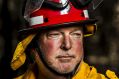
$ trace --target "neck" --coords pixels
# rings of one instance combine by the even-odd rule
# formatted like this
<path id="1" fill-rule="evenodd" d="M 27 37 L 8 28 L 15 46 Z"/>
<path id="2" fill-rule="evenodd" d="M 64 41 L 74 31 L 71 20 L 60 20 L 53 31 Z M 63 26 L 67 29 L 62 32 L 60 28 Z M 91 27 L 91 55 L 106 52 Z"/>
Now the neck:
<path id="1" fill-rule="evenodd" d="M 39 56 L 36 52 L 35 50 L 34 52 L 33 52 L 36 64 L 38 68 L 38 79 L 70 79 L 70 77 L 68 76 L 60 75 L 55 73 L 51 71 L 44 65 Z"/>

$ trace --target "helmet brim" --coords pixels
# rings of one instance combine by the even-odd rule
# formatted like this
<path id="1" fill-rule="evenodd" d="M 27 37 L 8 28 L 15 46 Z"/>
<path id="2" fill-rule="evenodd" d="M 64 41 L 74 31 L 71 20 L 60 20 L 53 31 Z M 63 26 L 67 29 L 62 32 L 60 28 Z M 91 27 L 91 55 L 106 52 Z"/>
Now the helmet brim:
<path id="1" fill-rule="evenodd" d="M 28 27 L 24 28 L 26 27 L 22 28 L 22 30 L 19 30 L 18 33 L 20 35 L 27 35 L 33 33 L 37 33 L 35 32 L 40 31 L 48 29 L 57 28 L 64 27 L 77 26 L 83 26 L 87 24 L 95 24 L 97 21 L 97 19 L 91 19 L 87 20 L 77 21 L 71 22 L 63 23 L 52 25 L 45 26 L 41 27 L 42 26 L 35 28 L 26 28 Z"/>

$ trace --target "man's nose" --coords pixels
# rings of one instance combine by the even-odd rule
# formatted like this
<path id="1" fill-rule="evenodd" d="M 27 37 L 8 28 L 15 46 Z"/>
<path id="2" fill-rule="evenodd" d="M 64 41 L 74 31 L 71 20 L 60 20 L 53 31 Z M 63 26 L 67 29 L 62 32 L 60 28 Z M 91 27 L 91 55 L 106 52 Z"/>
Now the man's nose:
<path id="1" fill-rule="evenodd" d="M 64 36 L 61 47 L 63 50 L 67 50 L 71 49 L 72 46 L 70 36 Z"/>

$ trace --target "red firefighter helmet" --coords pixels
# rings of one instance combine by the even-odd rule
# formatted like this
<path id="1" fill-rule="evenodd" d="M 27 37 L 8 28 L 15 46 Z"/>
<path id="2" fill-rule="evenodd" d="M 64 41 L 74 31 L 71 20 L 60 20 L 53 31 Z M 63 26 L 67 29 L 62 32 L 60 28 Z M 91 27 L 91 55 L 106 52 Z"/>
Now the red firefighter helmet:
<path id="1" fill-rule="evenodd" d="M 25 8 L 25 15 L 24 15 L 26 19 L 29 23 L 29 25 L 28 25 L 24 28 L 23 28 L 18 32 L 22 33 L 26 33 L 30 32 L 30 33 L 37 30 L 47 28 L 57 27 L 61 27 L 63 26 L 67 27 L 71 25 L 82 26 L 84 27 L 84 32 L 87 36 L 88 33 L 89 35 L 94 33 L 96 29 L 95 22 L 97 21 L 94 19 L 89 19 L 88 10 L 85 9 L 87 9 L 87 5 L 89 5 L 89 4 L 92 0 L 84 0 L 85 1 L 86 1 L 86 4 L 84 5 L 83 6 L 80 2 L 81 1 L 83 0 L 75 0 L 74 1 L 72 0 L 45 0 L 44 3 L 43 0 L 39 0 L 43 2 L 42 6 L 41 5 L 36 7 L 34 6 L 36 8 L 33 8 L 33 4 L 32 4 L 32 10 L 27 8 Z M 76 6 L 75 1 L 76 1 L 77 4 L 77 1 L 80 3 L 79 4 L 79 6 Z M 27 4 L 28 6 L 28 3 Z"/>

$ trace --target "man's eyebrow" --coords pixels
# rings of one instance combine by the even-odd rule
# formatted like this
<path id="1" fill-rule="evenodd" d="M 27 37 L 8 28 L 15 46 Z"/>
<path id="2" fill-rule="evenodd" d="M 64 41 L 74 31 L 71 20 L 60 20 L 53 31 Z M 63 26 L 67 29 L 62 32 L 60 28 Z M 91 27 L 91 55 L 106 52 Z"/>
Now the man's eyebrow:
<path id="1" fill-rule="evenodd" d="M 77 29 L 73 29 L 72 32 L 76 31 L 80 31 L 83 32 L 83 29 L 79 28 L 75 28 Z"/>
<path id="2" fill-rule="evenodd" d="M 60 30 L 56 29 L 52 29 L 54 30 L 50 30 L 45 33 L 56 32 L 60 32 Z"/>

